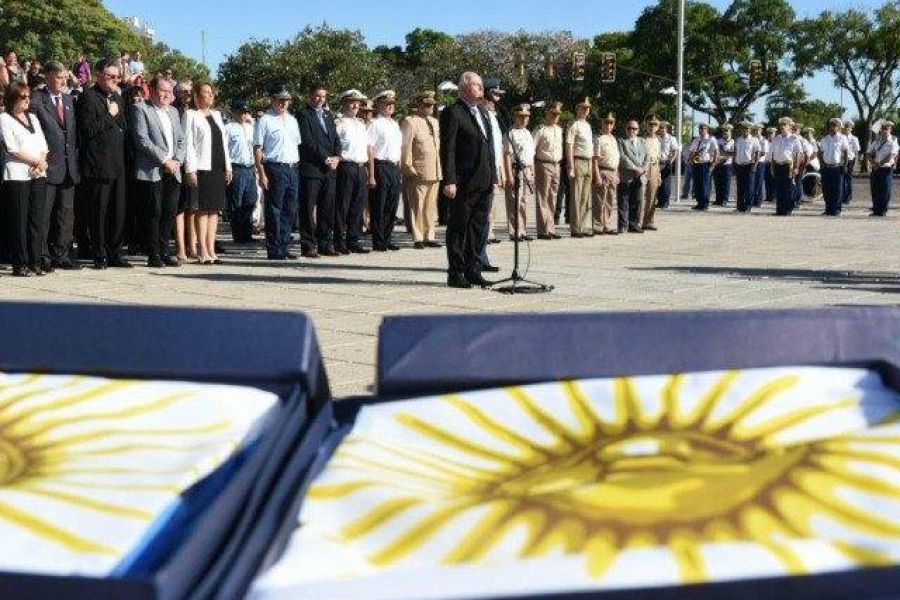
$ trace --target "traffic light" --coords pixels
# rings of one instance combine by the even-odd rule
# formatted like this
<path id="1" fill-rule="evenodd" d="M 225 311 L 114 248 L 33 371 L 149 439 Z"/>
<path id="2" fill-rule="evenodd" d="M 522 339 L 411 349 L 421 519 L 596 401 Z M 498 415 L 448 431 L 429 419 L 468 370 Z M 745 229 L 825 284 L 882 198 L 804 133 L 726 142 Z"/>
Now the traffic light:
<path id="1" fill-rule="evenodd" d="M 616 55 L 610 52 L 602 53 L 601 62 L 601 81 L 604 83 L 613 83 L 616 78 Z"/>
<path id="2" fill-rule="evenodd" d="M 576 81 L 583 81 L 585 77 L 586 54 L 582 52 L 575 52 L 573 55 L 573 79 Z"/>
<path id="3" fill-rule="evenodd" d="M 766 78 L 767 83 L 770 87 L 774 87 L 778 84 L 779 78 L 778 66 L 777 63 L 767 63 Z"/>
<path id="4" fill-rule="evenodd" d="M 516 61 L 515 65 L 517 74 L 522 78 L 525 74 L 525 57 L 523 53 L 516 53 Z"/>
<path id="5" fill-rule="evenodd" d="M 548 78 L 554 78 L 556 75 L 556 65 L 553 58 L 548 58 L 545 64 L 545 76 Z"/>
<path id="6" fill-rule="evenodd" d="M 751 88 L 757 88 L 762 85 L 763 79 L 762 62 L 759 60 L 750 60 L 749 77 L 749 84 Z"/>

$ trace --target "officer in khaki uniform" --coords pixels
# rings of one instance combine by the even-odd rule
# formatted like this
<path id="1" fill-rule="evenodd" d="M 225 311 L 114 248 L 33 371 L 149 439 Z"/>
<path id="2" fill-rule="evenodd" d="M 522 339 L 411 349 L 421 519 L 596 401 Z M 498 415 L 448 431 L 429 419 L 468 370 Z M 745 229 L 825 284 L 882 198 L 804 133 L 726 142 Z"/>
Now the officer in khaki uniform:
<path id="1" fill-rule="evenodd" d="M 614 220 L 617 209 L 617 190 L 619 183 L 618 171 L 620 159 L 618 143 L 613 133 L 616 121 L 614 114 L 610 113 L 601 120 L 601 131 L 596 137 L 594 143 L 594 157 L 593 162 L 594 172 L 593 221 L 592 225 L 594 234 L 603 234 L 614 235 L 618 233 L 616 224 Z"/>
<path id="2" fill-rule="evenodd" d="M 555 213 L 560 184 L 560 165 L 563 158 L 563 132 L 558 123 L 563 107 L 562 102 L 551 102 L 546 111 L 544 124 L 534 130 L 533 135 L 536 150 L 535 159 L 536 211 L 537 234 L 539 239 L 561 239 L 555 229 Z"/>
<path id="3" fill-rule="evenodd" d="M 534 139 L 527 128 L 531 112 L 528 104 L 522 104 L 515 107 L 512 112 L 514 123 L 504 141 L 504 161 L 506 189 L 506 202 L 509 234 L 512 239 L 518 236 L 519 240 L 525 240 L 527 228 L 527 206 L 534 202 L 534 171 L 535 149 Z M 515 166 L 517 159 L 519 163 L 518 178 Z"/>
<path id="4" fill-rule="evenodd" d="M 566 150 L 569 169 L 568 175 L 571 180 L 569 202 L 569 209 L 571 236 L 577 238 L 593 235 L 590 227 L 593 144 L 593 136 L 591 127 L 587 120 L 591 107 L 590 99 L 586 98 L 576 106 L 576 118 L 568 129 L 566 137 Z"/>
<path id="5" fill-rule="evenodd" d="M 415 97 L 416 113 L 405 118 L 401 125 L 402 136 L 401 167 L 411 214 L 411 231 L 416 249 L 427 247 L 441 247 L 441 244 L 435 241 L 435 230 L 437 218 L 437 199 L 439 183 L 442 178 L 440 159 L 440 143 L 439 122 L 432 115 L 435 103 L 435 91 L 426 91 Z"/>
<path id="6" fill-rule="evenodd" d="M 657 228 L 654 223 L 656 208 L 656 198 L 661 182 L 661 143 L 657 134 L 660 123 L 659 119 L 653 115 L 645 124 L 645 133 L 644 137 L 648 164 L 640 212 L 641 217 L 640 222 L 643 230 L 655 231 Z"/>

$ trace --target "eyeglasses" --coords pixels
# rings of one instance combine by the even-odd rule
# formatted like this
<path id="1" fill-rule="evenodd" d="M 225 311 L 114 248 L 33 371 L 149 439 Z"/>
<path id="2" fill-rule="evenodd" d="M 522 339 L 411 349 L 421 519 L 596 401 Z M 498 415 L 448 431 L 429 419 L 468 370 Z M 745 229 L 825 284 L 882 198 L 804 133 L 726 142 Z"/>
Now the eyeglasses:
<path id="1" fill-rule="evenodd" d="M 109 79 L 113 80 L 117 80 L 121 79 L 121 76 L 117 74 L 105 73 L 103 73 L 104 76 Z"/>
<path id="2" fill-rule="evenodd" d="M 18 98 L 20 100 L 28 100 L 30 99 L 30 95 L 19 95 Z"/>
<path id="3" fill-rule="evenodd" d="M 637 131 L 638 129 L 638 127 L 627 127 L 626 130 L 629 131 Z"/>

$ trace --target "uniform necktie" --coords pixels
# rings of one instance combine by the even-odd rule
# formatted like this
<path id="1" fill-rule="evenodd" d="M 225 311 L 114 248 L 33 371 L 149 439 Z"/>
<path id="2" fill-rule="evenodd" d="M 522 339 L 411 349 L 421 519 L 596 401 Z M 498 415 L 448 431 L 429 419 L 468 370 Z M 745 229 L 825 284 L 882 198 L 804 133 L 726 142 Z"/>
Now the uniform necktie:
<path id="1" fill-rule="evenodd" d="M 65 121 L 65 110 L 62 101 L 61 95 L 55 95 L 54 98 L 55 105 L 57 118 L 62 125 Z"/>

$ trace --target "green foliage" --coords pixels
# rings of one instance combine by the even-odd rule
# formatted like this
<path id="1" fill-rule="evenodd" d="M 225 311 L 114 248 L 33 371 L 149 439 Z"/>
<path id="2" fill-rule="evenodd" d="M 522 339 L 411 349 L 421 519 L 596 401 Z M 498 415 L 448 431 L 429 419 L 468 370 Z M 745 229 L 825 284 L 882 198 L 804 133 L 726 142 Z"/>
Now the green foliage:
<path id="1" fill-rule="evenodd" d="M 813 127 L 821 137 L 828 129 L 828 119 L 835 117 L 843 118 L 843 108 L 838 104 L 825 102 L 821 100 L 811 100 L 801 86 L 795 84 L 787 87 L 782 93 L 770 96 L 767 100 L 765 109 L 767 123 L 774 125 L 781 116 L 790 116 L 797 122 L 809 127 Z"/>
<path id="2" fill-rule="evenodd" d="M 210 71 L 205 65 L 183 54 L 177 50 L 173 50 L 164 44 L 158 43 L 152 46 L 144 60 L 150 77 L 169 69 L 171 69 L 176 80 L 210 81 Z"/>

